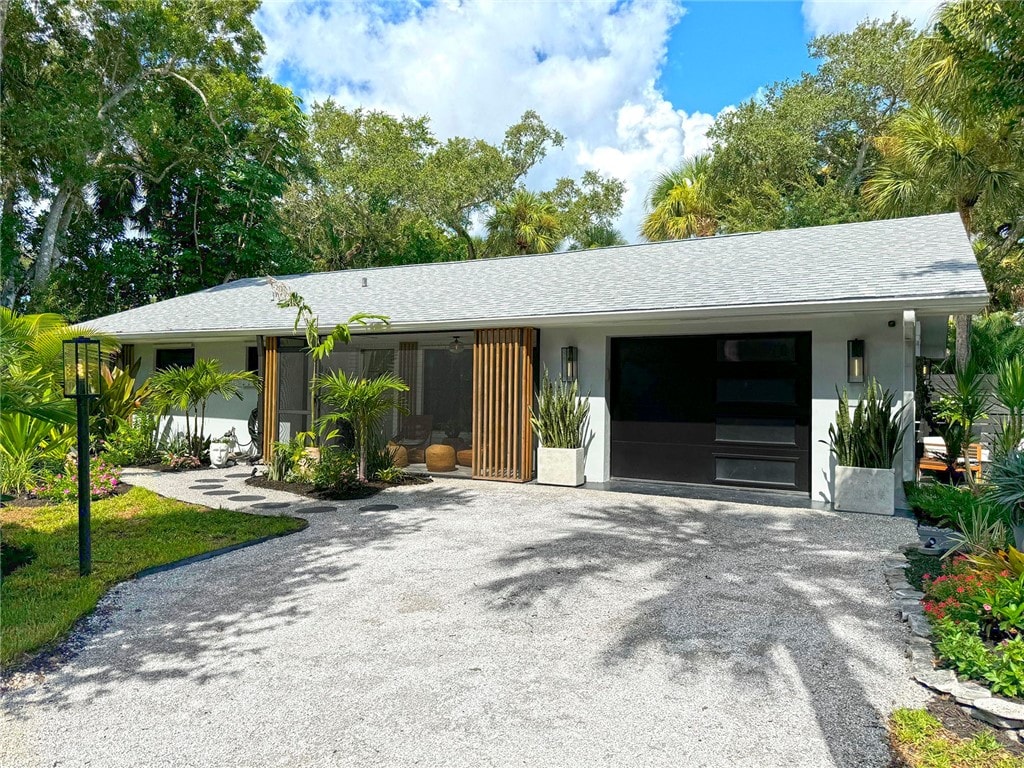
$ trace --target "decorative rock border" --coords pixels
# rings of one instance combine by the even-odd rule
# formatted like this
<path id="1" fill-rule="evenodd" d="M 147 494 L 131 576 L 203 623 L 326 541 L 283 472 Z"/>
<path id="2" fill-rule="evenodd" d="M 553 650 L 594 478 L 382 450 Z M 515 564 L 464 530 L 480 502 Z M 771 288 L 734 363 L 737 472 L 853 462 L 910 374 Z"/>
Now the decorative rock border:
<path id="1" fill-rule="evenodd" d="M 971 716 L 1004 731 L 1008 737 L 1024 743 L 1024 705 L 995 695 L 987 688 L 975 682 L 959 680 L 953 670 L 936 668 L 931 638 L 931 627 L 920 601 L 925 595 L 907 583 L 905 570 L 910 564 L 904 560 L 886 562 L 885 580 L 895 595 L 900 618 L 909 625 L 911 633 L 907 654 L 911 661 L 914 679 L 920 684 L 934 691 L 951 696 L 961 708 Z"/>

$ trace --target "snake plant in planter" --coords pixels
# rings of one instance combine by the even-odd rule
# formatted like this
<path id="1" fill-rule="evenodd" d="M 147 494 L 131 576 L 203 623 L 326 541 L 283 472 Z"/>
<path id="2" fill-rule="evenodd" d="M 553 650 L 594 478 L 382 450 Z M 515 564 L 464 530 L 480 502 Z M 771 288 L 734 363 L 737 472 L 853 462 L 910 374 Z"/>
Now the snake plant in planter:
<path id="1" fill-rule="evenodd" d="M 895 394 L 887 390 L 883 391 L 872 378 L 851 416 L 848 396 L 845 388 L 839 395 L 839 406 L 834 424 L 829 427 L 829 447 L 836 459 L 833 505 L 836 510 L 891 515 L 895 512 L 895 460 L 900 450 L 907 427 L 903 415 L 906 405 L 894 409 Z"/>
<path id="2" fill-rule="evenodd" d="M 540 386 L 536 407 L 531 421 L 539 439 L 537 481 L 542 484 L 569 486 L 578 486 L 584 483 L 585 439 L 589 414 L 589 400 L 579 397 L 578 382 L 552 381 L 545 370 Z"/>

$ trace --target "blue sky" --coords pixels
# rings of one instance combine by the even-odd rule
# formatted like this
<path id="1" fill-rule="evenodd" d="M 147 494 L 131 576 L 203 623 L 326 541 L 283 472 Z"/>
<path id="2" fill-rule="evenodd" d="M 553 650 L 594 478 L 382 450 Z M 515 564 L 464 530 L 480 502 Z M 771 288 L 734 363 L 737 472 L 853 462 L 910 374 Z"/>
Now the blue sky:
<path id="1" fill-rule="evenodd" d="M 682 0 L 585 0 L 577 3 L 538 0 L 266 0 L 255 18 L 268 46 L 263 65 L 268 75 L 293 88 L 308 105 L 330 97 L 341 105 L 428 117 L 437 137 L 466 136 L 498 142 L 526 110 L 533 110 L 567 137 L 564 148 L 553 150 L 525 181 L 533 189 L 549 188 L 560 176 L 578 177 L 588 169 L 624 180 L 626 191 L 619 226 L 626 238 L 635 239 L 644 213 L 644 199 L 654 177 L 710 146 L 706 133 L 720 112 L 735 106 L 775 81 L 796 78 L 816 65 L 807 55 L 807 42 L 816 34 L 849 32 L 865 17 L 886 18 L 895 10 L 924 25 L 939 0 L 803 0 L 799 2 L 686 2 Z"/>
<path id="2" fill-rule="evenodd" d="M 657 82 L 666 99 L 678 108 L 715 114 L 725 107 L 737 104 L 755 94 L 759 88 L 776 81 L 799 78 L 803 72 L 813 70 L 817 63 L 807 55 L 807 44 L 813 35 L 806 27 L 800 3 L 791 2 L 699 2 L 685 4 L 685 14 L 671 31 L 667 46 L 667 61 Z"/>

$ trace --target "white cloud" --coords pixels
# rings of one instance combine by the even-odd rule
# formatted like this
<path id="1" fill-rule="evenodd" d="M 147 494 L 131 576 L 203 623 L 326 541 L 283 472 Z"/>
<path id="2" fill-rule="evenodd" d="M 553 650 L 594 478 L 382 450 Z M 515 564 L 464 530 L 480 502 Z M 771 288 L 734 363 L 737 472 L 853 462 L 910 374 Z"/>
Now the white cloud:
<path id="1" fill-rule="evenodd" d="M 529 179 L 531 186 L 545 187 L 564 174 L 576 176 L 590 167 L 625 179 L 630 190 L 620 226 L 626 238 L 635 239 L 642 212 L 642 198 L 652 177 L 686 156 L 703 149 L 711 116 L 677 111 L 654 86 L 664 62 L 669 32 L 684 14 L 680 6 L 664 2 L 626 2 L 599 0 L 571 3 L 475 1 L 408 5 L 385 16 L 379 4 L 342 3 L 323 5 L 265 2 L 256 19 L 268 45 L 263 68 L 275 79 L 303 83 L 299 93 L 308 103 L 331 95 L 342 105 L 380 108 L 396 113 L 429 115 L 438 136 L 467 135 L 494 141 L 529 108 L 567 136 L 565 149 L 551 154 Z"/>
<path id="2" fill-rule="evenodd" d="M 912 21 L 920 28 L 925 27 L 930 21 L 941 0 L 803 0 L 802 11 L 805 23 L 810 32 L 816 35 L 850 31 L 859 23 L 867 18 L 888 19 L 894 12 Z"/>

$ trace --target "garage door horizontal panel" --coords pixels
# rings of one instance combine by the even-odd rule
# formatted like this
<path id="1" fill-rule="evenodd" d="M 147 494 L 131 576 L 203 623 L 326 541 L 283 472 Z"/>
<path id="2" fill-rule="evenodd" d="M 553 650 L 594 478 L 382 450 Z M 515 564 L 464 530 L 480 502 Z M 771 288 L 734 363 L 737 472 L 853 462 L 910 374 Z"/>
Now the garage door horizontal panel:
<path id="1" fill-rule="evenodd" d="M 641 442 L 675 444 L 706 444 L 715 439 L 716 426 L 712 423 L 691 424 L 676 422 L 624 422 L 615 422 L 615 433 L 613 440 L 627 442 Z"/>
<path id="2" fill-rule="evenodd" d="M 686 482 L 706 482 L 707 477 L 713 466 L 712 458 L 704 446 L 697 445 L 675 446 L 669 447 L 662 443 L 639 442 L 613 442 L 611 448 L 611 474 L 616 477 Z"/>

